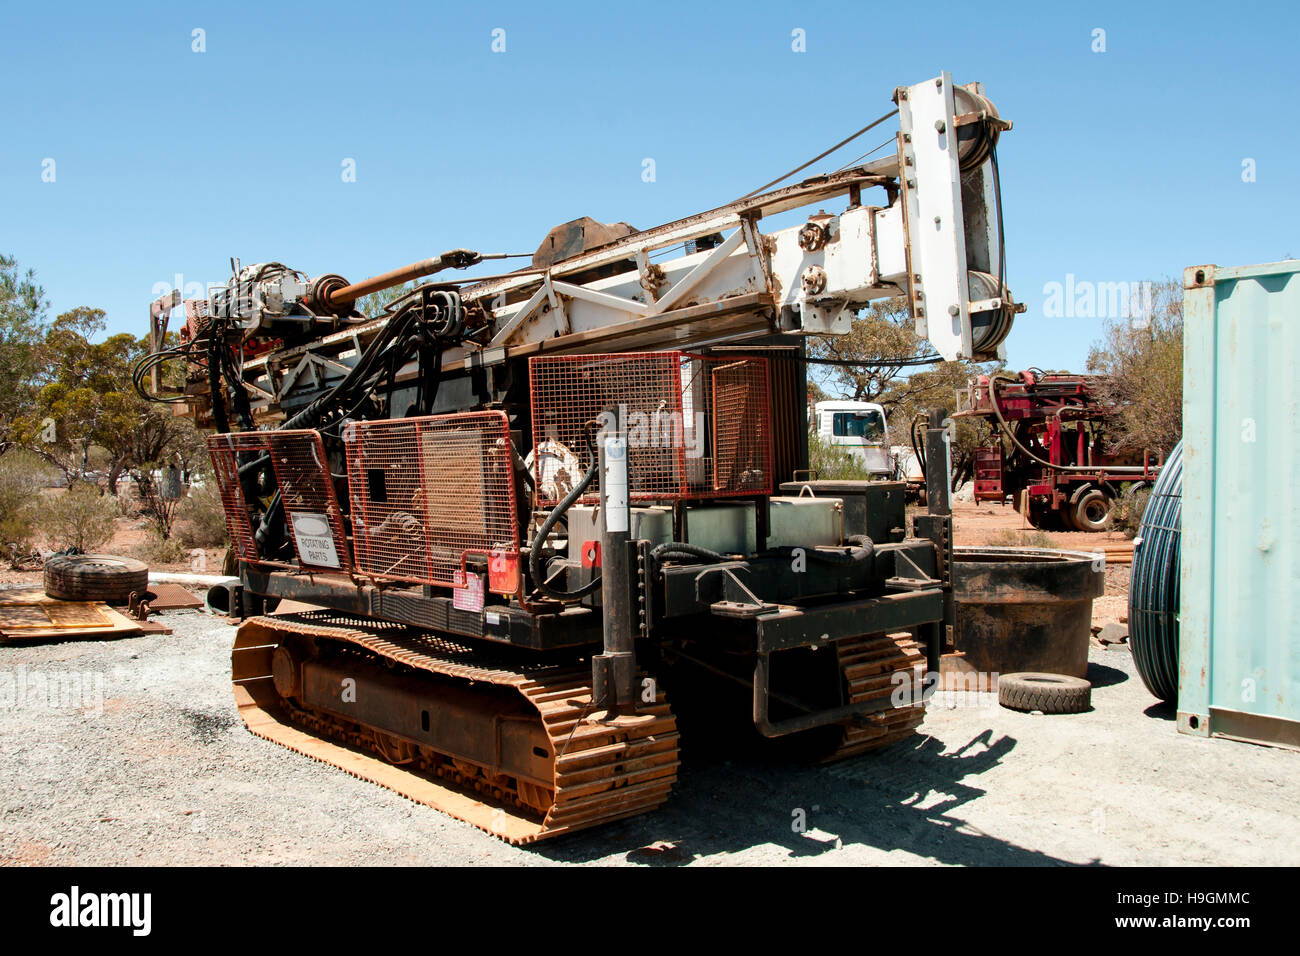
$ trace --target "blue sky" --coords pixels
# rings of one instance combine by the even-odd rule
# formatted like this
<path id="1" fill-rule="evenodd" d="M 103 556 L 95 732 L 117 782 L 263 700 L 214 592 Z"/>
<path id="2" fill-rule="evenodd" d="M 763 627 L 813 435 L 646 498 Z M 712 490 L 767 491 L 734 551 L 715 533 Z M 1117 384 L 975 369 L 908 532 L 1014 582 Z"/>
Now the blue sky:
<path id="1" fill-rule="evenodd" d="M 1081 368 L 1102 320 L 1043 316 L 1046 283 L 1156 280 L 1202 262 L 1235 265 L 1300 256 L 1300 135 L 1297 131 L 1300 17 L 1293 4 L 994 4 L 666 3 L 359 4 L 6 4 L 0 12 L 0 84 L 6 114 L 0 146 L 0 251 L 35 269 L 56 313 L 81 304 L 106 309 L 111 331 L 143 332 L 155 283 L 224 281 L 229 259 L 282 261 L 311 274 L 336 271 L 354 279 L 460 246 L 486 251 L 531 252 L 552 225 L 583 215 L 647 227 L 729 201 L 803 161 L 890 108 L 891 89 L 950 71 L 958 82 L 980 80 L 1014 130 L 1000 144 L 1009 285 L 1027 306 L 1007 342 L 1012 367 Z M 817 168 L 834 169 L 887 136 L 832 156 Z M 790 49 L 795 27 L 806 31 L 806 53 Z M 356 183 L 341 181 L 345 158 L 356 160 Z M 645 157 L 656 160 L 656 182 L 640 178 Z M 495 28 L 505 29 L 506 52 L 491 52 Z M 192 52 L 194 29 L 205 30 L 206 53 Z M 45 159 L 55 160 L 55 182 L 41 181 Z M 1254 160 L 1255 182 L 1242 182 L 1245 159 Z M 1092 52 L 1097 28 L 1105 31 L 1105 52 Z"/>

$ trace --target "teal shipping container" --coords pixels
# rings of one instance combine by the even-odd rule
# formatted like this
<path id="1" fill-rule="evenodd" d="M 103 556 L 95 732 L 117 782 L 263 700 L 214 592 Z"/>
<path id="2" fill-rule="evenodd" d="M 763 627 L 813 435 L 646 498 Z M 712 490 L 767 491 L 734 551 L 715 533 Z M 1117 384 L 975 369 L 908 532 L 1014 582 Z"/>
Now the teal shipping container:
<path id="1" fill-rule="evenodd" d="M 1179 732 L 1300 747 L 1300 499 L 1300 259 L 1236 268 L 1193 266 L 1184 273 L 1184 464 L 1179 681 L 1177 719 Z"/>

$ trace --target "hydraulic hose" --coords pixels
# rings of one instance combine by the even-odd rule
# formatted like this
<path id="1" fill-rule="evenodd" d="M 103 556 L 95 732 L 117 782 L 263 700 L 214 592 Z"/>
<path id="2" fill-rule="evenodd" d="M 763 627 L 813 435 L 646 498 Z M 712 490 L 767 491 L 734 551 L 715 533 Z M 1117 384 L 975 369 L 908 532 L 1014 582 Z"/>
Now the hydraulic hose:
<path id="1" fill-rule="evenodd" d="M 385 350 L 404 338 L 415 314 L 413 309 L 398 311 L 348 374 L 328 392 L 312 402 L 301 411 L 280 425 L 280 429 L 289 430 L 304 427 L 316 427 L 322 423 L 328 424 L 329 413 L 335 403 L 346 400 L 355 391 L 368 393 L 371 379 L 376 372 L 382 373 L 384 367 L 378 360 L 384 355 Z"/>
<path id="2" fill-rule="evenodd" d="M 222 370 L 222 356 L 221 351 L 224 347 L 224 343 L 215 334 L 209 346 L 208 365 L 209 388 L 211 399 L 211 412 L 214 424 L 218 432 L 223 433 L 230 431 L 229 422 L 223 395 L 221 390 Z"/>
<path id="3" fill-rule="evenodd" d="M 542 548 L 554 525 L 585 492 L 599 470 L 599 460 L 593 448 L 591 465 L 581 479 L 549 514 L 535 535 L 529 550 L 529 571 L 540 592 L 547 597 L 566 603 L 577 601 L 593 592 L 600 587 L 602 578 L 598 575 L 586 584 L 573 591 L 563 591 L 553 588 L 547 583 L 541 566 Z"/>
<path id="4" fill-rule="evenodd" d="M 923 414 L 919 414 L 913 417 L 910 427 L 910 435 L 911 445 L 917 460 L 923 480 L 926 480 L 926 462 L 922 445 L 924 443 L 918 444 L 918 427 L 921 419 L 927 417 Z"/>
<path id="5" fill-rule="evenodd" d="M 712 563 L 716 563 L 731 560 L 728 556 L 712 550 L 685 542 L 670 541 L 659 544 L 650 551 L 650 556 L 655 562 L 659 562 L 668 557 L 682 557 L 699 559 Z"/>

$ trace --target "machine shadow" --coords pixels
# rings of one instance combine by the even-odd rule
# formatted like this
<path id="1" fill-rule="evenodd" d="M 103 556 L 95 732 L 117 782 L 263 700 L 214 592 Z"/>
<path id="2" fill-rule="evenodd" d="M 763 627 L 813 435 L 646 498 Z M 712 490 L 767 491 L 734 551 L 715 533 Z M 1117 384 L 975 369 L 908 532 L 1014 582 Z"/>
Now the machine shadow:
<path id="1" fill-rule="evenodd" d="M 1106 665 L 1090 662 L 1087 669 L 1086 679 L 1096 688 L 1113 686 L 1129 680 L 1129 675 L 1123 670 Z"/>
<path id="2" fill-rule="evenodd" d="M 981 866 L 1052 866 L 1077 864 L 975 830 L 955 811 L 987 791 L 966 781 L 996 767 L 1016 745 L 1015 739 L 985 731 L 954 751 L 924 732 L 877 754 L 866 754 L 832 765 L 799 765 L 751 751 L 722 760 L 703 746 L 685 752 L 672 799 L 655 812 L 566 840 L 537 844 L 532 852 L 556 862 L 585 862 L 621 855 L 629 862 L 653 866 L 675 866 L 767 845 L 781 848 L 784 860 L 818 857 L 842 846 L 857 845 L 888 851 L 899 849 L 941 864 Z M 758 862 L 782 862 L 772 857 Z"/>

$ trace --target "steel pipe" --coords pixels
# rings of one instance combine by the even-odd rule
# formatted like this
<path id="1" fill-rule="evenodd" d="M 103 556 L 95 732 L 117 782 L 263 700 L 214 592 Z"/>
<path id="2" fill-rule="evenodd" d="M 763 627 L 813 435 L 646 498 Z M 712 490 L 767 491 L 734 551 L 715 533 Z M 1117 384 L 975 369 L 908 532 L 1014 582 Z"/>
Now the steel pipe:
<path id="1" fill-rule="evenodd" d="M 328 293 L 327 302 L 332 308 L 350 304 L 363 296 L 398 286 L 406 282 L 436 273 L 446 268 L 467 268 L 484 260 L 506 258 L 505 254 L 482 254 L 468 250 L 457 249 L 398 268 L 333 290 Z"/>

